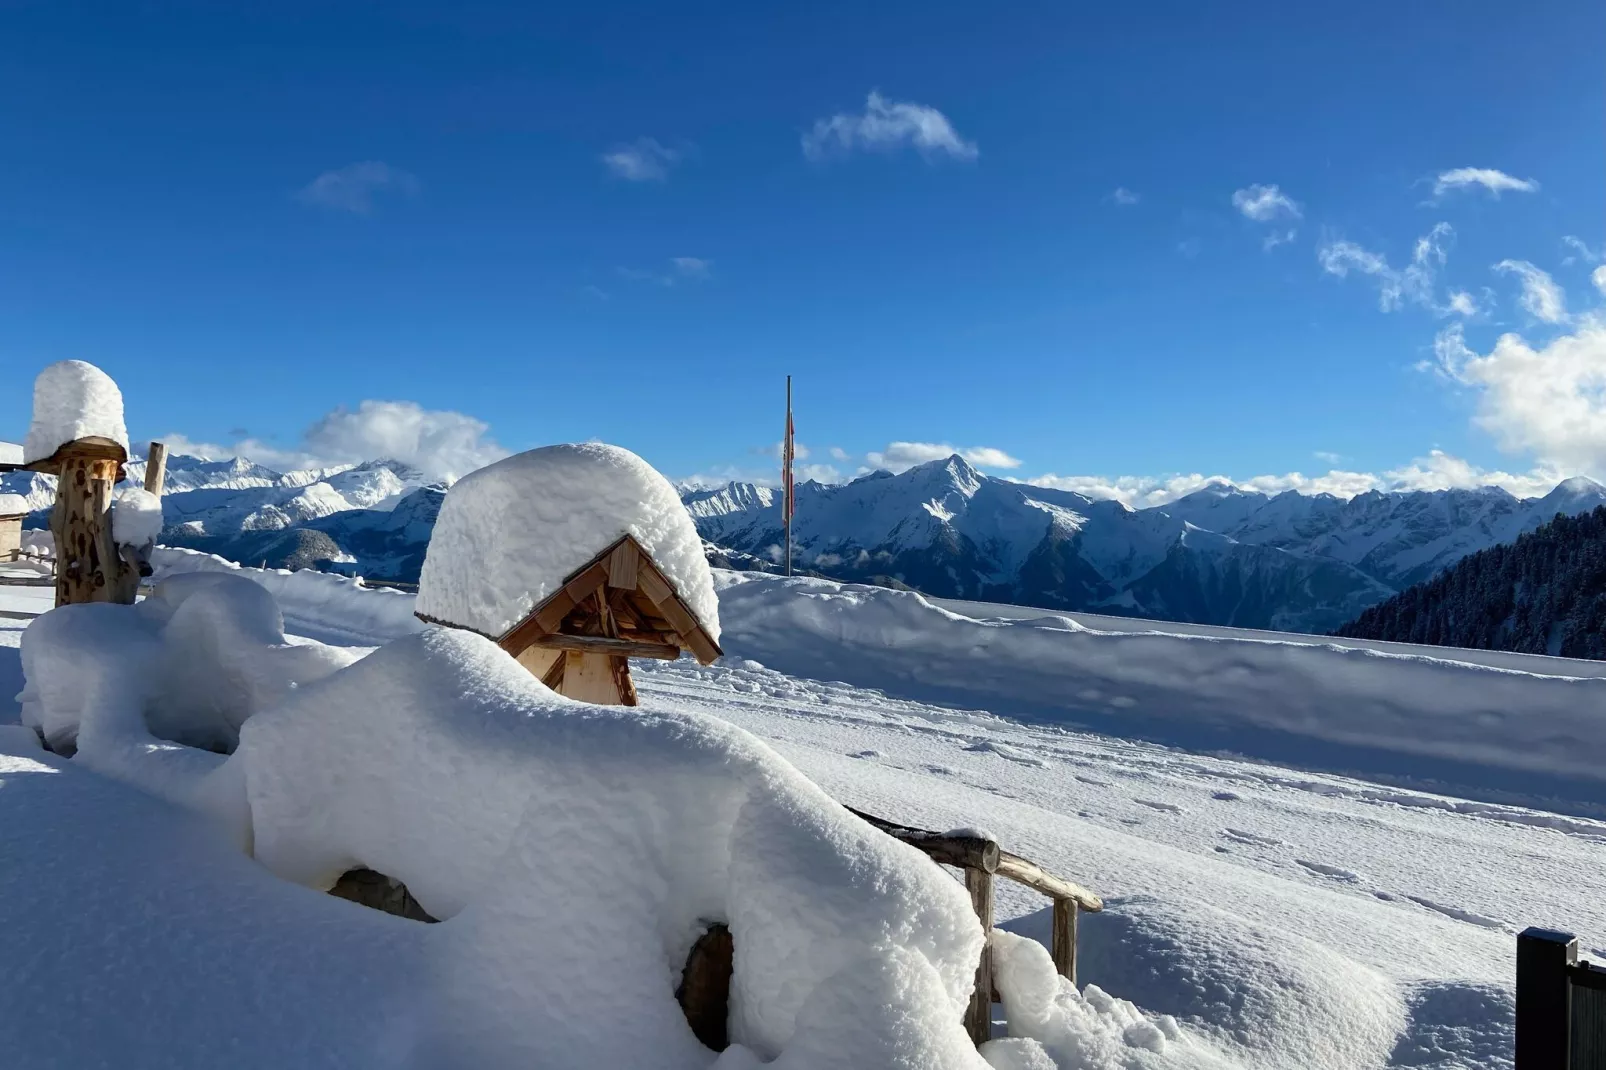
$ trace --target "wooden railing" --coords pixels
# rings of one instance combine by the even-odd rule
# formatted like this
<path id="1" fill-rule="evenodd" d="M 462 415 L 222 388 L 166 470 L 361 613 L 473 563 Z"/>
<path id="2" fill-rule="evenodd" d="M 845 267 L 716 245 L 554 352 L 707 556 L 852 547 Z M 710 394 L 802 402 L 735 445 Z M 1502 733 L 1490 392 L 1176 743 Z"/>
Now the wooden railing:
<path id="1" fill-rule="evenodd" d="M 1079 911 L 1101 912 L 1104 902 L 1087 888 L 1046 872 L 1034 862 L 1001 849 L 995 840 L 979 836 L 946 834 L 900 825 L 850 807 L 849 811 L 884 832 L 924 852 L 935 862 L 961 869 L 974 907 L 984 932 L 990 937 L 994 922 L 993 885 L 995 876 L 1004 877 L 1036 890 L 1053 901 L 1051 954 L 1057 970 L 1074 984 L 1076 979 L 1076 948 Z M 989 940 L 978 965 L 976 986 L 965 1017 L 966 1030 L 978 1045 L 991 1038 L 991 1005 L 994 1000 L 992 951 Z"/>

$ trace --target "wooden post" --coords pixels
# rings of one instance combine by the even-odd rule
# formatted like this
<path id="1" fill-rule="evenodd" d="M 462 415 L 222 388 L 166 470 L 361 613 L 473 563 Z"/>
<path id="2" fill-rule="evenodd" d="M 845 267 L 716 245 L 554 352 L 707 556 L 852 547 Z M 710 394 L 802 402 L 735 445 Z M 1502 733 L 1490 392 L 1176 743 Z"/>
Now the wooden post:
<path id="1" fill-rule="evenodd" d="M 986 938 L 977 969 L 975 988 L 965 1015 L 965 1026 L 973 1042 L 979 1045 L 991 1039 L 991 1007 L 993 1000 L 993 957 L 991 943 L 994 910 L 993 897 L 993 874 L 978 868 L 966 868 L 964 872 L 966 887 Z"/>
<path id="2" fill-rule="evenodd" d="M 131 604 L 137 591 L 138 573 L 134 572 L 131 581 L 122 574 L 130 570 L 118 553 L 112 538 L 110 508 L 112 491 L 121 463 L 118 457 L 96 447 L 82 448 L 83 443 L 70 443 L 57 452 L 50 469 L 58 476 L 57 496 L 50 523 L 57 549 L 56 606 L 102 601 Z"/>
<path id="3" fill-rule="evenodd" d="M 1078 917 L 1078 903 L 1073 899 L 1055 898 L 1053 902 L 1051 951 L 1053 960 L 1059 973 L 1075 984 L 1076 980 L 1076 952 Z"/>
<path id="4" fill-rule="evenodd" d="M 159 497 L 163 492 L 167 451 L 164 443 L 153 441 L 149 445 L 147 464 L 144 481 L 144 489 Z"/>
<path id="5" fill-rule="evenodd" d="M 1518 935 L 1515 1006 L 1515 1070 L 1569 1070 L 1570 1002 L 1568 968 L 1577 962 L 1577 940 L 1571 934 L 1530 927 Z"/>
<path id="6" fill-rule="evenodd" d="M 724 923 L 712 923 L 691 948 L 675 995 L 695 1036 L 706 1046 L 717 1053 L 728 1048 L 729 993 L 733 970 L 734 952 L 732 935 Z"/>

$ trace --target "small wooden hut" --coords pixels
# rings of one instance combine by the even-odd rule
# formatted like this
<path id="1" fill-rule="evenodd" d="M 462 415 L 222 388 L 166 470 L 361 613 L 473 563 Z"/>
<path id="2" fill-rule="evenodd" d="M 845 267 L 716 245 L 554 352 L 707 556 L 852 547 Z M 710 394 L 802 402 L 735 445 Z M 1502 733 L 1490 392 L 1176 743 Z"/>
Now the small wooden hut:
<path id="1" fill-rule="evenodd" d="M 564 583 L 503 634 L 491 637 L 543 683 L 569 698 L 597 704 L 636 706 L 638 699 L 629 668 L 630 657 L 675 660 L 688 651 L 702 664 L 710 664 L 722 654 L 721 649 L 633 535 L 625 534 L 564 579 Z M 419 614 L 421 620 L 453 627 L 465 626 Z"/>
<path id="2" fill-rule="evenodd" d="M 16 495 L 0 495 L 0 562 L 17 560 L 20 554 L 22 525 L 27 511 L 13 511 L 14 507 L 7 505 L 7 499 L 17 499 Z"/>

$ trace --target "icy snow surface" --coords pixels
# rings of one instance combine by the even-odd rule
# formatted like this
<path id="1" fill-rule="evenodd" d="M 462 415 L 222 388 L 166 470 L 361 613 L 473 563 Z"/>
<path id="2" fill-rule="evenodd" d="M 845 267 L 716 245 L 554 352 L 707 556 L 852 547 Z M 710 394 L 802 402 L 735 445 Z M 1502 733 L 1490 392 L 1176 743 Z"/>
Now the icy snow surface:
<path id="1" fill-rule="evenodd" d="M 117 544 L 135 547 L 152 545 L 160 535 L 163 527 L 162 503 L 158 496 L 139 487 L 130 487 L 119 492 L 112 506 L 113 537 Z"/>
<path id="2" fill-rule="evenodd" d="M 421 574 L 418 610 L 427 616 L 465 626 L 489 636 L 500 636 L 563 584 L 565 578 L 625 533 L 633 534 L 715 641 L 720 633 L 718 602 L 698 532 L 672 484 L 633 453 L 605 443 L 553 445 L 509 457 L 465 476 L 446 494 Z"/>
<path id="3" fill-rule="evenodd" d="M 1081 919 L 1079 995 L 1008 972 L 1019 946 L 1000 938 L 1000 989 L 1014 1003 L 1011 1029 L 1039 1034 L 1045 1046 L 999 1031 L 983 1052 L 993 1068 L 1220 1066 L 1337 1070 L 1429 1066 L 1457 1070 L 1511 1067 L 1513 934 L 1532 923 L 1576 931 L 1584 956 L 1606 959 L 1606 823 L 1590 817 L 1589 781 L 1553 778 L 1554 801 L 1504 802 L 1325 772 L 1337 747 L 1325 743 L 1301 753 L 1297 767 L 1122 738 L 1116 705 L 1103 735 L 1075 727 L 1090 707 L 1069 675 L 1057 689 L 1071 713 L 1050 724 L 1044 694 L 966 689 L 938 670 L 962 647 L 920 636 L 952 627 L 944 614 L 908 615 L 896 633 L 903 659 L 851 656 L 863 633 L 846 627 L 833 653 L 819 633 L 799 636 L 823 661 L 793 676 L 765 667 L 763 650 L 784 646 L 763 627 L 791 628 L 795 619 L 768 606 L 788 589 L 773 579 L 770 596 L 732 599 L 736 578 L 726 577 L 727 658 L 715 665 L 636 663 L 646 714 L 706 714 L 751 730 L 838 801 L 923 828 L 986 827 L 1007 847 L 1100 892 L 1108 909 Z M 419 927 L 281 882 L 178 812 L 38 749 L 29 735 L 0 733 L 0 793 L 0 904 L 30 924 L 0 927 L 0 961 L 31 963 L 0 974 L 7 1049 L 23 1064 L 45 1066 L 419 1066 L 420 1037 L 474 963 L 451 946 L 450 928 L 475 921 L 471 906 L 443 926 Z M 319 635 L 351 635 L 391 614 L 362 606 L 412 600 L 351 585 L 326 590 L 319 575 L 235 570 L 297 593 Z M 1047 940 L 1047 901 L 1007 881 L 998 883 L 998 916 L 1009 931 Z M 24 622 L 0 620 L 0 723 L 22 681 L 15 648 Z M 410 801 L 469 788 L 430 764 Z M 49 590 L 0 588 L 4 608 L 49 606 Z M 109 992 L 140 992 L 139 1012 L 106 1014 Z M 1511 724 L 1511 747 L 1547 732 L 1542 718 Z M 615 912 L 597 908 L 579 928 L 609 931 Z M 760 1064 L 735 1050 L 717 1064 L 724 1070 Z M 96 1030 L 57 1028 L 63 1014 L 99 1024 Z M 865 976 L 846 990 L 860 1000 L 879 982 Z M 1229 664 L 1242 649 L 1220 641 L 1210 646 Z M 475 1065 L 531 1065 L 520 1053 Z M 568 1009 L 589 1016 L 593 1002 L 577 996 Z M 309 836 L 344 838 L 314 821 Z M 470 1007 L 472 1025 L 497 1011 Z M 836 624 L 854 615 L 843 599 Z"/>
<path id="4" fill-rule="evenodd" d="M 35 381 L 32 422 L 24 445 L 25 458 L 29 462 L 49 457 L 62 445 L 82 438 L 101 437 L 113 440 L 128 450 L 128 438 L 124 420 L 122 395 L 115 382 L 96 366 L 83 361 L 69 360 L 49 365 L 41 371 Z"/>

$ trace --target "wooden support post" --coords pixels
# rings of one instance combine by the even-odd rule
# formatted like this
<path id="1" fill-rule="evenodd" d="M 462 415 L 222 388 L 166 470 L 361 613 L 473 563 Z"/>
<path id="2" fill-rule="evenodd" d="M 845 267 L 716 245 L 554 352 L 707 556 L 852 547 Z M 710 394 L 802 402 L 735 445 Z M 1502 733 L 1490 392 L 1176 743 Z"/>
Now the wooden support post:
<path id="1" fill-rule="evenodd" d="M 1518 935 L 1515 1006 L 1515 1070 L 1569 1070 L 1570 1000 L 1568 968 L 1577 962 L 1577 940 L 1570 934 L 1530 927 Z"/>
<path id="2" fill-rule="evenodd" d="M 975 988 L 965 1015 L 965 1026 L 973 1042 L 979 1045 L 991 1039 L 991 1007 L 993 1000 L 993 957 L 991 943 L 994 910 L 993 895 L 993 874 L 978 868 L 966 868 L 964 872 L 966 886 L 986 939 L 977 968 Z"/>
<path id="3" fill-rule="evenodd" d="M 728 1048 L 729 992 L 733 972 L 734 952 L 732 935 L 724 923 L 712 923 L 691 948 L 675 995 L 695 1036 L 706 1046 L 717 1053 Z"/>
<path id="4" fill-rule="evenodd" d="M 143 488 L 154 495 L 161 496 L 165 480 L 165 470 L 167 451 L 164 443 L 154 441 L 150 443 Z"/>
<path id="5" fill-rule="evenodd" d="M 59 452 L 57 497 L 49 525 L 57 545 L 56 606 L 93 602 L 133 603 L 139 576 L 135 571 L 131 583 L 122 575 L 129 570 L 113 543 L 110 512 L 111 494 L 120 464 L 115 458 L 94 454 L 80 455 L 68 447 Z"/>
<path id="6" fill-rule="evenodd" d="M 1078 915 L 1079 906 L 1074 899 L 1056 898 L 1053 902 L 1051 952 L 1056 969 L 1074 985 L 1076 981 L 1076 954 Z"/>

